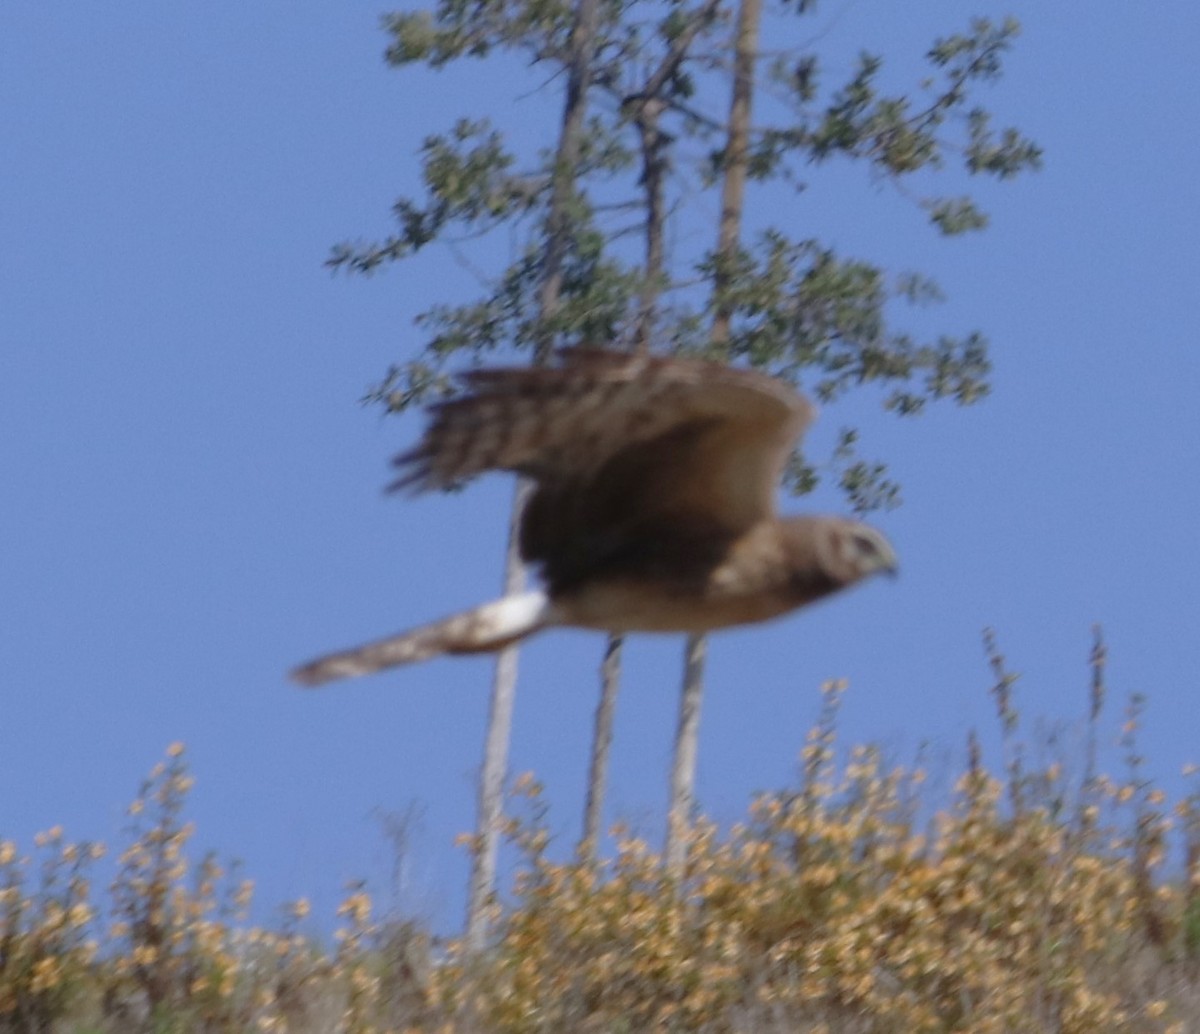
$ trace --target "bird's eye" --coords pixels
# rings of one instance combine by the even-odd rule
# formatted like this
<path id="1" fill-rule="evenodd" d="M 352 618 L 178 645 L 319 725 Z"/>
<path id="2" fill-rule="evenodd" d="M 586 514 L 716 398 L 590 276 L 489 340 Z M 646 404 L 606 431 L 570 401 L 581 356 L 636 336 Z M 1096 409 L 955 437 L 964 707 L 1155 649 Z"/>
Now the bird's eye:
<path id="1" fill-rule="evenodd" d="M 868 536 L 859 534 L 854 536 L 854 541 L 860 553 L 869 556 L 878 556 L 880 552 L 878 545 L 875 540 Z"/>

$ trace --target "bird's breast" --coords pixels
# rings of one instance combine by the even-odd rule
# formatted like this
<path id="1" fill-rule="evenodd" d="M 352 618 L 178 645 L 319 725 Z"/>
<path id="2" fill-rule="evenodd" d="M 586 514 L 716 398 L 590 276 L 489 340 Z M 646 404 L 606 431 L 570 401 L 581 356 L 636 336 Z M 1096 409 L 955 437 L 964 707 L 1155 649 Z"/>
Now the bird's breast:
<path id="1" fill-rule="evenodd" d="M 620 579 L 591 581 L 555 601 L 567 624 L 616 632 L 678 632 L 695 633 L 768 620 L 786 613 L 796 605 L 784 585 L 752 584 L 724 574 L 718 568 L 705 582 L 693 583 L 662 580 Z"/>

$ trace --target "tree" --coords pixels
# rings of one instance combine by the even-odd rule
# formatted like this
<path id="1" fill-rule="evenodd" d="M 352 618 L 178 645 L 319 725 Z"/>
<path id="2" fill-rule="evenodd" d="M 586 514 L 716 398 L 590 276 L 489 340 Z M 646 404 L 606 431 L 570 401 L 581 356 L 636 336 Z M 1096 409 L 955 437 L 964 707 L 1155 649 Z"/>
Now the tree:
<path id="1" fill-rule="evenodd" d="M 918 413 L 933 399 L 973 402 L 987 392 L 988 342 L 977 332 L 922 341 L 895 326 L 894 302 L 927 303 L 941 298 L 936 284 L 920 274 L 891 275 L 866 259 L 842 256 L 819 240 L 742 216 L 745 192 L 803 189 L 807 168 L 836 160 L 857 161 L 907 194 L 953 168 L 1004 179 L 1039 165 L 1039 149 L 1013 128 L 997 131 L 974 95 L 1001 73 L 1003 57 L 1019 31 L 1016 22 L 975 19 L 965 31 L 936 40 L 925 56 L 930 71 L 910 93 L 889 93 L 881 86 L 882 56 L 863 53 L 850 77 L 830 85 L 817 54 L 791 48 L 763 55 L 758 44 L 758 0 L 616 4 L 613 0 L 440 0 L 437 8 L 388 16 L 390 63 L 434 67 L 507 49 L 526 55 L 534 85 L 563 90 L 563 117 L 553 152 L 517 157 L 487 118 L 475 116 L 427 139 L 421 153 L 427 196 L 395 203 L 396 231 L 377 243 L 340 245 L 328 260 L 333 267 L 368 273 L 440 241 L 516 231 L 522 244 L 478 300 L 462 305 L 433 305 L 417 317 L 424 345 L 391 369 L 369 397 L 394 412 L 450 389 L 449 364 L 503 350 L 542 361 L 554 342 L 583 341 L 691 352 L 755 365 L 803 383 L 824 402 L 871 382 L 890 386 L 883 405 L 902 417 Z M 491 892 L 504 753 L 516 659 L 508 652 L 498 661 L 472 886 L 472 942 L 482 944 L 481 904 Z M 857 431 L 848 427 L 826 464 L 856 511 L 896 504 L 899 490 L 882 463 L 859 456 Z M 717 243 L 710 251 L 678 243 L 668 254 L 666 227 L 689 216 L 698 200 L 719 187 L 723 196 Z M 916 194 L 935 231 L 948 235 L 982 229 L 987 217 L 968 196 Z M 594 750 L 584 849 L 595 850 L 605 751 Z M 793 33 L 793 19 L 813 16 L 813 0 L 796 0 L 766 14 L 777 38 Z M 615 690 L 619 648 L 610 643 L 596 739 L 602 741 Z M 787 477 L 793 491 L 809 490 L 822 467 L 797 455 Z M 702 643 L 688 645 L 692 684 L 698 686 Z M 772 101 L 752 124 L 750 100 L 756 88 Z M 707 114 L 732 84 L 729 119 Z M 673 806 L 674 829 L 687 809 L 687 788 Z M 520 583 L 510 545 L 507 588 Z M 643 255 L 630 246 L 631 226 L 642 231 Z"/>

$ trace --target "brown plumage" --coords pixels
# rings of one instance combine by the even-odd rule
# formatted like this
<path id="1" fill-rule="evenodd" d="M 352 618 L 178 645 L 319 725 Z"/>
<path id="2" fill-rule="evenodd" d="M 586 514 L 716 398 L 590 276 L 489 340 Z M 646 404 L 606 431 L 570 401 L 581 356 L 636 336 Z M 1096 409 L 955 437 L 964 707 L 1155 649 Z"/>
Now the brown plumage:
<path id="1" fill-rule="evenodd" d="M 307 686 L 447 653 L 492 651 L 548 626 L 567 625 L 611 631 L 696 632 L 771 619 L 850 585 L 875 572 L 895 570 L 895 555 L 881 532 L 843 517 L 779 517 L 775 503 L 777 485 L 788 457 L 815 414 L 811 404 L 783 381 L 761 373 L 694 359 L 666 358 L 575 347 L 560 352 L 560 366 L 477 370 L 464 374 L 465 394 L 433 406 L 431 423 L 418 447 L 397 457 L 399 476 L 391 488 L 418 491 L 446 487 L 488 470 L 509 470 L 530 477 L 535 485 L 519 524 L 521 557 L 539 569 L 546 589 L 506 598 L 381 642 L 317 659 L 292 673 Z"/>

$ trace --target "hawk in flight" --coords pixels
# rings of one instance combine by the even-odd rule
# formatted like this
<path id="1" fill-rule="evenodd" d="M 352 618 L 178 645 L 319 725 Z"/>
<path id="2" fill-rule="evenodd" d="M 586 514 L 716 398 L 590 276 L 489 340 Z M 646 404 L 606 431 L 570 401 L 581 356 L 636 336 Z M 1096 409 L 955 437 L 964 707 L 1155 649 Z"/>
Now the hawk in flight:
<path id="1" fill-rule="evenodd" d="M 400 475 L 390 488 L 420 491 L 446 487 L 488 470 L 514 471 L 534 482 L 518 526 L 521 557 L 539 569 L 545 589 L 513 595 L 390 638 L 316 659 L 291 673 L 300 684 L 316 685 L 441 655 L 494 651 L 547 627 L 568 626 L 617 632 L 701 632 L 775 618 L 882 571 L 894 572 L 897 558 L 883 534 L 868 525 L 841 517 L 777 515 L 776 486 L 795 444 L 816 414 L 812 405 L 785 382 L 768 375 L 701 360 L 572 348 L 561 351 L 559 366 L 476 370 L 463 374 L 465 393 L 433 406 L 431 423 L 419 445 L 394 460 Z"/>

